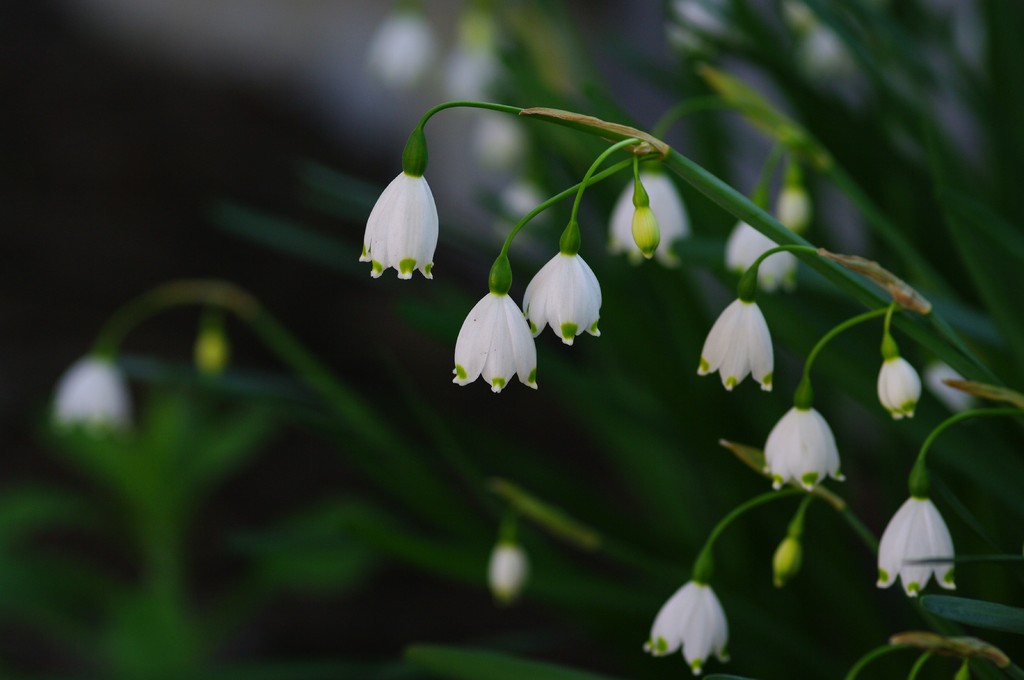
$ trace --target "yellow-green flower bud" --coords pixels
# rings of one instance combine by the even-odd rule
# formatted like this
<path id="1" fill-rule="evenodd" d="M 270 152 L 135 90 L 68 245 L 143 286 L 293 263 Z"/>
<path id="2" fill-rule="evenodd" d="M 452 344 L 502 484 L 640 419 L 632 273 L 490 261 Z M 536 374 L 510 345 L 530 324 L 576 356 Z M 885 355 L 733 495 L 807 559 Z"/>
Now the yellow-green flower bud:
<path id="1" fill-rule="evenodd" d="M 194 360 L 197 370 L 204 375 L 218 375 L 223 372 L 229 360 L 230 348 L 223 325 L 223 320 L 220 314 L 208 314 L 203 317 L 194 346 Z"/>
<path id="2" fill-rule="evenodd" d="M 773 557 L 773 582 L 776 587 L 780 588 L 799 572 L 802 562 L 802 545 L 799 538 L 789 535 L 778 546 Z"/>
<path id="3" fill-rule="evenodd" d="M 652 259 L 660 241 L 660 229 L 654 213 L 649 206 L 638 206 L 635 210 L 632 222 L 632 235 L 637 246 L 646 259 Z"/>

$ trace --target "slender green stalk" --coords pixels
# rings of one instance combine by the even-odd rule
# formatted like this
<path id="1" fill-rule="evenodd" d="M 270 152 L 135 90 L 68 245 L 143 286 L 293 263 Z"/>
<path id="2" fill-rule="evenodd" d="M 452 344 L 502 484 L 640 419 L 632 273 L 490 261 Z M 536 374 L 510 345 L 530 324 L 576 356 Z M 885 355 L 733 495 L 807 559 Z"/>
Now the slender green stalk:
<path id="1" fill-rule="evenodd" d="M 870 651 L 860 658 L 851 668 L 845 677 L 845 680 L 854 680 L 863 669 L 871 662 L 880 657 L 896 651 L 909 648 L 909 645 L 897 645 L 887 644 L 878 647 Z"/>
<path id="2" fill-rule="evenodd" d="M 672 107 L 661 116 L 651 129 L 651 134 L 655 137 L 660 138 L 664 136 L 672 126 L 684 117 L 692 113 L 709 110 L 719 110 L 734 109 L 733 105 L 718 95 L 706 95 L 688 99 Z"/>
<path id="3" fill-rule="evenodd" d="M 487 102 L 466 100 L 457 100 L 442 103 L 430 108 L 421 118 L 418 124 L 417 128 L 423 128 L 432 116 L 444 110 L 454 108 L 473 108 L 482 109 L 500 112 L 518 116 L 519 112 L 524 108 L 514 106 Z"/>
<path id="4" fill-rule="evenodd" d="M 767 211 L 768 209 L 768 192 L 772 177 L 779 163 L 786 152 L 785 147 L 781 144 L 775 144 L 771 150 L 762 167 L 752 195 L 753 202 L 760 208 Z"/>
<path id="5" fill-rule="evenodd" d="M 693 568 L 693 579 L 700 583 L 707 583 L 713 570 L 712 561 L 712 549 L 715 542 L 729 525 L 748 511 L 772 501 L 806 493 L 803 489 L 792 487 L 776 491 L 770 491 L 751 498 L 737 506 L 718 522 L 710 533 L 696 559 Z"/>
<path id="6" fill-rule="evenodd" d="M 817 342 L 808 355 L 804 365 L 803 376 L 803 381 L 808 381 L 811 368 L 818 355 L 827 344 L 835 337 L 842 332 L 854 326 L 867 321 L 890 313 L 891 305 L 890 307 L 874 309 L 851 318 L 837 325 L 828 332 Z"/>
<path id="7" fill-rule="evenodd" d="M 921 670 L 927 661 L 933 656 L 933 652 L 924 652 L 917 660 L 911 668 L 906 680 L 916 680 Z"/>
<path id="8" fill-rule="evenodd" d="M 549 198 L 528 213 L 513 227 L 502 246 L 501 253 L 507 256 L 508 250 L 512 242 L 521 229 L 535 217 L 557 203 L 576 194 L 584 185 L 583 181 Z M 587 187 L 610 177 L 627 168 L 632 163 L 632 159 L 628 159 L 619 162 L 603 171 L 593 175 L 586 182 Z"/>

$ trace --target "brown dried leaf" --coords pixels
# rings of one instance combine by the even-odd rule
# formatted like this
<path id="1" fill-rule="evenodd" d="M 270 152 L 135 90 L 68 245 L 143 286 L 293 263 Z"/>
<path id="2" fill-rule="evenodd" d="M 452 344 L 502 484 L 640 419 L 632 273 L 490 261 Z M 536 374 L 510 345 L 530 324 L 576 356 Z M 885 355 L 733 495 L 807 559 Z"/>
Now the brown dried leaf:
<path id="1" fill-rule="evenodd" d="M 967 380 L 951 379 L 942 380 L 946 385 L 970 394 L 994 401 L 1006 402 L 1024 409 L 1024 395 L 1014 390 L 994 385 Z"/>
<path id="2" fill-rule="evenodd" d="M 857 256 L 832 253 L 823 248 L 818 248 L 818 254 L 864 276 L 886 290 L 897 304 L 906 309 L 926 315 L 932 311 L 932 304 L 908 284 L 894 274 L 883 268 L 877 262 Z"/>
<path id="3" fill-rule="evenodd" d="M 972 637 L 948 637 L 926 631 L 909 631 L 896 634 L 890 637 L 890 644 L 897 645 L 909 645 L 928 652 L 965 659 L 974 658 L 985 658 L 1001 668 L 1009 666 L 1011 662 L 1005 653 L 996 647 L 982 640 Z"/>
<path id="4" fill-rule="evenodd" d="M 667 156 L 670 150 L 669 145 L 648 133 L 629 126 L 604 121 L 595 117 L 563 110 L 543 107 L 532 107 L 520 111 L 519 116 L 537 117 L 559 122 L 574 128 L 598 134 L 603 137 L 618 141 L 633 138 L 642 140 L 640 144 L 629 147 L 631 152 L 641 156 L 657 153 L 663 158 Z"/>

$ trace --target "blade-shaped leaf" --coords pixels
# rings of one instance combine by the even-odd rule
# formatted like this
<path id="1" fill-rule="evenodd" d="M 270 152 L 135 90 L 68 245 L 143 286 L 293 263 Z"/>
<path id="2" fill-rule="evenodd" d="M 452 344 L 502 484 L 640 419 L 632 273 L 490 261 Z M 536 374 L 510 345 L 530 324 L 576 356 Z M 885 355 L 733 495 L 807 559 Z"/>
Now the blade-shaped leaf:
<path id="1" fill-rule="evenodd" d="M 405 657 L 410 663 L 439 677 L 455 680 L 522 680 L 526 678 L 533 680 L 612 680 L 609 676 L 600 675 L 548 663 L 529 660 L 495 652 L 427 645 L 416 645 L 406 649 Z"/>
<path id="2" fill-rule="evenodd" d="M 991 602 L 953 596 L 931 595 L 922 598 L 922 606 L 929 611 L 947 619 L 988 629 L 1024 634 L 1024 609 Z"/>

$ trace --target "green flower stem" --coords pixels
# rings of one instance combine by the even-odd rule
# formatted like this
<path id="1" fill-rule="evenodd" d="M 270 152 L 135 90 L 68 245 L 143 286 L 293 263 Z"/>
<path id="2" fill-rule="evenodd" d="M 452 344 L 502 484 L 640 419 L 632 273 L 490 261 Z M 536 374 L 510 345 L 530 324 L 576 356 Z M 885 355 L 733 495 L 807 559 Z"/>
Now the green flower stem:
<path id="1" fill-rule="evenodd" d="M 755 508 L 775 500 L 806 493 L 803 489 L 792 487 L 776 491 L 770 491 L 751 498 L 737 506 L 718 522 L 709 535 L 695 561 L 692 572 L 693 581 L 706 584 L 710 580 L 713 570 L 712 549 L 715 542 L 726 528 L 734 521 L 747 512 Z"/>
<path id="2" fill-rule="evenodd" d="M 753 203 L 763 210 L 768 211 L 768 192 L 772 177 L 779 163 L 786 152 L 785 147 L 781 144 L 776 144 L 772 149 L 766 159 L 761 169 L 752 197 Z"/>
<path id="3" fill-rule="evenodd" d="M 933 652 L 924 652 L 917 660 L 911 668 L 906 680 L 916 680 L 921 670 L 927 661 L 933 656 Z"/>
<path id="4" fill-rule="evenodd" d="M 584 182 L 581 182 L 546 200 L 528 213 L 512 228 L 502 247 L 501 252 L 507 255 L 512 242 L 521 229 L 535 217 L 555 204 L 577 193 Z M 633 161 L 628 159 L 619 162 L 601 172 L 595 174 L 586 181 L 587 186 L 595 184 L 614 175 L 630 166 Z"/>
<path id="5" fill-rule="evenodd" d="M 674 106 L 663 114 L 651 129 L 651 133 L 654 137 L 662 138 L 674 124 L 684 117 L 692 113 L 709 110 L 721 110 L 732 109 L 734 106 L 718 95 L 706 95 L 688 99 Z"/>
<path id="6" fill-rule="evenodd" d="M 735 217 L 750 225 L 778 244 L 813 246 L 810 242 L 791 231 L 740 193 L 717 177 L 671 148 L 664 160 L 664 165 Z M 929 316 L 934 328 L 930 328 L 926 322 L 901 316 L 896 323 L 908 336 L 940 358 L 964 376 L 996 384 L 1003 384 L 983 363 L 970 353 L 946 322 L 933 311 Z M 862 304 L 871 308 L 889 304 L 889 298 L 862 278 L 831 261 L 805 254 L 797 254 L 807 265 Z"/>
<path id="7" fill-rule="evenodd" d="M 847 523 L 851 529 L 870 551 L 877 554 L 879 547 L 879 540 L 855 514 L 847 504 L 839 512 L 841 516 Z"/>
<path id="8" fill-rule="evenodd" d="M 495 111 L 509 114 L 517 116 L 524 108 L 514 106 L 487 102 L 466 100 L 458 100 L 441 103 L 428 110 L 421 118 L 418 124 L 417 128 L 422 129 L 432 116 L 444 110 L 454 108 L 474 108 Z"/>
<path id="9" fill-rule="evenodd" d="M 827 344 L 835 337 L 842 332 L 854 326 L 867 321 L 890 313 L 891 306 L 874 309 L 851 318 L 837 325 L 824 335 L 814 346 L 805 361 L 803 373 L 803 382 L 808 382 L 811 369 L 814 362 L 818 355 Z"/>
<path id="10" fill-rule="evenodd" d="M 760 264 L 771 255 L 782 252 L 817 254 L 817 250 L 812 246 L 792 245 L 785 245 L 771 248 L 760 255 L 751 265 L 741 277 L 737 289 L 737 298 L 749 302 L 754 301 L 756 297 L 758 272 Z"/>
<path id="11" fill-rule="evenodd" d="M 180 280 L 164 284 L 134 299 L 116 311 L 101 330 L 93 347 L 93 353 L 109 359 L 116 355 L 124 339 L 134 328 L 155 315 L 170 308 L 195 305 L 223 309 L 231 312 L 244 321 L 248 321 L 260 312 L 260 305 L 255 298 L 235 284 L 216 280 Z"/>
<path id="12" fill-rule="evenodd" d="M 807 494 L 802 500 L 787 529 L 787 535 L 796 538 L 800 538 L 803 534 L 805 517 L 807 509 L 810 504 L 815 498 L 814 494 Z"/>
<path id="13" fill-rule="evenodd" d="M 626 147 L 639 144 L 641 140 L 633 138 L 629 138 L 615 143 L 610 146 L 601 153 L 590 166 L 579 185 L 573 205 L 570 217 L 570 224 L 577 222 L 579 209 L 584 191 L 589 184 L 591 178 L 596 171 L 607 158 L 616 152 Z M 632 160 L 634 161 L 634 173 L 637 173 L 636 166 L 637 157 L 635 155 Z"/>
<path id="14" fill-rule="evenodd" d="M 928 497 L 929 483 L 926 461 L 926 456 L 932 444 L 940 434 L 950 427 L 962 421 L 976 417 L 1003 416 L 1024 416 L 1024 409 L 1013 407 L 1005 407 L 1001 408 L 986 408 L 969 410 L 954 415 L 948 418 L 935 427 L 922 444 L 910 474 L 908 484 L 912 496 L 919 497 Z"/>
<path id="15" fill-rule="evenodd" d="M 899 645 L 887 644 L 878 647 L 870 651 L 860 658 L 850 669 L 844 680 L 854 680 L 863 668 L 876 659 L 880 657 L 899 650 L 912 648 L 908 645 Z"/>

